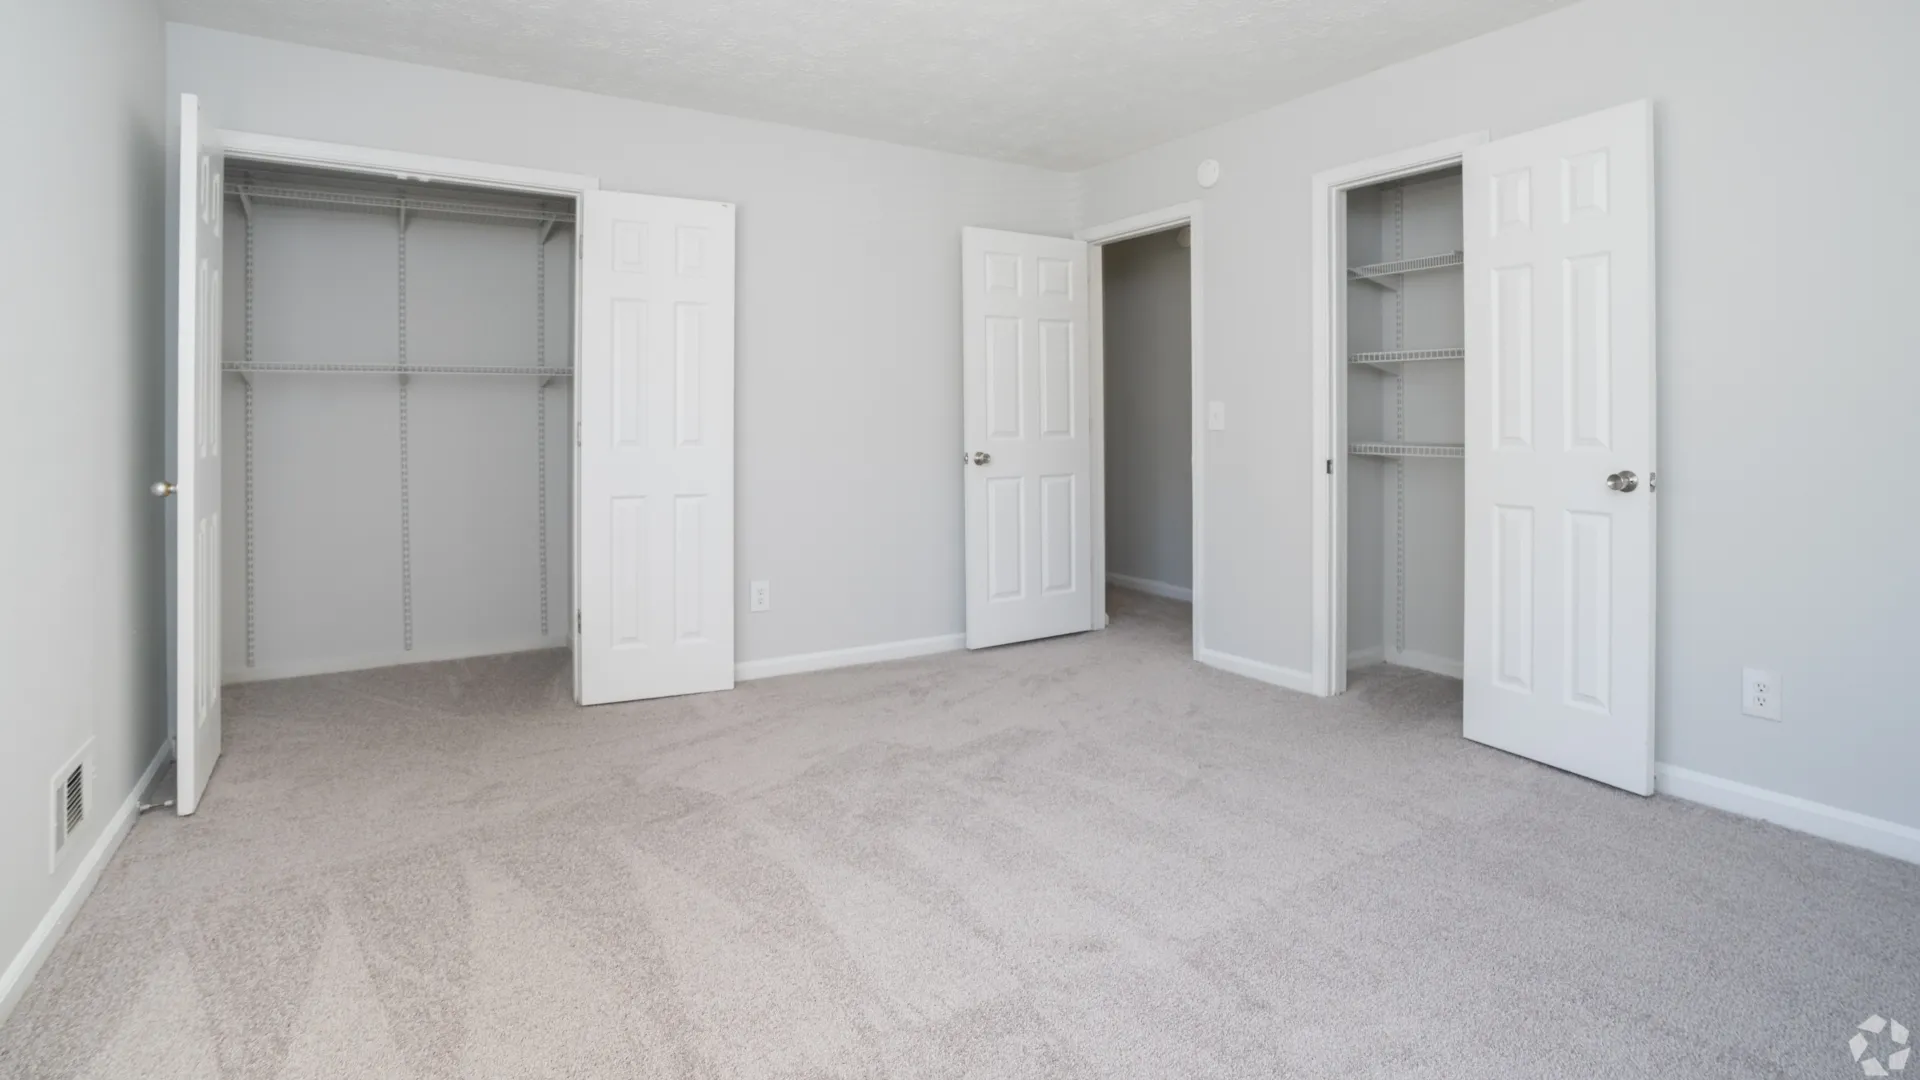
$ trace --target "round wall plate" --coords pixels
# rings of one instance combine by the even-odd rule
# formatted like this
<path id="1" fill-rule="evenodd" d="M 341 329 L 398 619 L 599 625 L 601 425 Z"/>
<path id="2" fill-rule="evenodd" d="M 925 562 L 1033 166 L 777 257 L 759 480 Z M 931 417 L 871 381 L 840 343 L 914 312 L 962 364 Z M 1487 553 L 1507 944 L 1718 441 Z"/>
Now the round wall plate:
<path id="1" fill-rule="evenodd" d="M 1220 180 L 1221 167 L 1218 161 L 1213 159 L 1208 159 L 1201 162 L 1197 171 L 1197 181 L 1202 188 L 1211 188 Z"/>

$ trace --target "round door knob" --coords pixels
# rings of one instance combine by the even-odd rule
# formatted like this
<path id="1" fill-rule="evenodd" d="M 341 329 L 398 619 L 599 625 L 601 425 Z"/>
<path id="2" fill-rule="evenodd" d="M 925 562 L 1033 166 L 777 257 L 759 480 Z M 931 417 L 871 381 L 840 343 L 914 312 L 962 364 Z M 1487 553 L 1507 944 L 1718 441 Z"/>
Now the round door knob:
<path id="1" fill-rule="evenodd" d="M 977 466 L 983 466 L 989 464 L 991 460 L 991 456 L 988 452 L 982 451 L 975 451 L 971 458 L 972 463 Z"/>
<path id="2" fill-rule="evenodd" d="M 167 497 L 177 493 L 177 485 L 171 482 L 161 481 L 152 484 L 149 489 L 151 494 L 157 497 Z"/>
<path id="3" fill-rule="evenodd" d="M 1610 489 L 1619 492 L 1630 492 L 1636 489 L 1638 485 L 1638 479 L 1634 472 L 1625 470 L 1608 475 L 1607 485 Z"/>

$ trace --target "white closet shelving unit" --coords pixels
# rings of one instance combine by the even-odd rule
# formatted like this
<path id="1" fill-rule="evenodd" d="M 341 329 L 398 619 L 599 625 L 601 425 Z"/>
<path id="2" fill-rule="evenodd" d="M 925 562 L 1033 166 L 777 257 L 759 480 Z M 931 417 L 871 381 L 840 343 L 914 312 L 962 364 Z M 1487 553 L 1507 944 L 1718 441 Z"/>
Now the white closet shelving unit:
<path id="1" fill-rule="evenodd" d="M 430 512 L 458 517 L 456 525 L 440 521 L 437 536 L 458 535 L 494 507 L 535 535 L 533 558 L 523 572 L 537 581 L 537 611 L 527 605 L 524 635 L 501 635 L 496 627 L 479 632 L 467 654 L 555 644 L 551 538 L 549 443 L 560 452 L 568 425 L 550 432 L 551 411 L 571 412 L 566 396 L 551 402 L 550 386 L 566 387 L 571 374 L 571 318 L 549 325 L 549 311 L 571 313 L 571 258 L 563 289 L 549 290 L 549 247 L 562 241 L 576 218 L 571 200 L 398 181 L 234 160 L 225 189 L 230 223 L 242 225 L 240 260 L 238 304 L 240 326 L 229 325 L 228 341 L 242 343 L 238 360 L 230 347 L 221 367 L 239 382 L 240 465 L 237 492 L 230 471 L 228 505 L 240 511 L 238 563 L 229 555 L 227 595 L 240 595 L 243 647 L 225 663 L 230 681 L 416 660 L 416 568 L 421 557 L 461 559 L 468 549 L 421 551 L 416 541 L 419 514 L 416 376 L 459 386 L 525 380 L 525 432 L 499 438 L 497 452 L 513 464 L 523 446 L 532 463 L 500 471 L 524 475 L 525 491 L 488 490 L 486 476 L 457 477 L 457 491 L 436 492 Z M 341 459 L 340 469 L 365 471 L 371 458 L 387 459 L 396 474 L 390 520 L 368 531 L 391 530 L 396 541 L 386 557 L 365 559 L 368 578 L 385 577 L 395 564 L 391 632 L 341 626 L 323 643 L 303 642 L 259 671 L 263 563 L 272 563 L 281 596 L 297 591 L 283 582 L 306 571 L 261 548 L 261 485 L 309 480 L 332 456 Z M 510 306 L 527 327 L 523 347 L 488 341 L 485 356 L 445 358 L 444 340 L 423 342 L 437 354 L 431 362 L 415 362 L 423 334 L 410 320 L 410 291 L 420 288 L 419 268 L 409 269 L 409 242 L 418 222 L 431 220 L 444 226 L 432 240 L 442 246 L 463 241 L 444 227 L 472 226 L 476 283 L 470 317 L 448 308 L 448 297 L 460 294 L 446 279 L 468 271 L 440 250 L 434 260 L 435 323 L 428 336 L 498 318 L 480 307 Z M 354 376 L 392 379 L 390 431 L 325 430 L 325 421 L 299 425 L 299 435 L 261 430 L 261 395 L 273 395 L 283 416 L 308 404 L 316 412 L 353 413 L 337 400 L 313 376 Z M 298 315 L 308 333 L 273 335 L 282 348 L 297 343 L 297 359 L 271 355 L 257 298 L 262 273 L 281 272 L 302 259 L 302 242 L 315 260 L 357 259 L 350 272 L 331 279 L 306 268 L 300 278 L 312 288 L 279 290 L 279 311 L 300 305 L 312 309 Z M 367 265 L 364 250 L 329 237 L 328 215 L 382 216 L 392 222 L 392 243 L 384 266 Z M 258 253 L 258 232 L 269 207 L 305 212 L 299 219 L 275 221 L 277 228 L 304 230 L 299 240 L 279 239 L 274 270 L 262 270 Z M 365 295 L 361 272 L 391 275 L 394 308 L 374 314 L 350 302 Z M 272 437 L 307 439 L 300 447 L 277 446 L 277 460 L 297 462 L 300 477 L 263 476 L 261 443 Z M 491 291 L 508 259 L 524 259 L 529 290 L 516 298 Z M 443 619 L 440 639 L 429 643 L 424 659 L 463 654 L 459 634 L 443 632 L 456 619 Z M 391 348 L 365 354 L 368 324 L 392 318 Z M 502 251 L 501 229 L 525 230 L 521 256 Z M 434 402 L 439 427 L 459 402 L 443 396 Z M 328 348 L 322 337 L 335 331 L 363 347 Z M 466 444 L 485 444 L 497 427 L 466 433 Z M 340 583 L 360 596 L 380 586 L 370 581 Z M 353 576 L 359 568 L 336 564 L 314 572 Z M 352 443 L 388 443 L 372 454 Z M 279 622 L 300 617 L 291 604 Z M 338 321 L 329 321 L 330 305 L 339 305 Z M 489 425 L 478 409 L 473 424 Z M 315 445 L 331 437 L 339 445 Z M 557 330 L 560 349 L 549 343 Z"/>
<path id="2" fill-rule="evenodd" d="M 1352 191 L 1347 199 L 1348 431 L 1348 644 L 1350 664 L 1384 661 L 1459 675 L 1463 573 L 1464 314 L 1461 269 L 1463 263 L 1459 169 L 1453 168 Z"/>

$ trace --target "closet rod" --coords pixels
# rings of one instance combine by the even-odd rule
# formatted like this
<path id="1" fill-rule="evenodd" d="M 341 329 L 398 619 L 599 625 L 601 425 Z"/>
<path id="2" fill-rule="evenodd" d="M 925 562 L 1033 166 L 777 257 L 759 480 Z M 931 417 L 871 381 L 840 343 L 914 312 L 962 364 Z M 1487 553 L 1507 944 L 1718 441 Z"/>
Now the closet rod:
<path id="1" fill-rule="evenodd" d="M 267 373 L 318 374 L 444 375 L 503 375 L 549 377 L 570 377 L 573 369 L 553 367 L 501 367 L 470 365 L 413 365 L 293 364 L 261 364 L 223 363 L 223 370 L 244 374 Z"/>
<path id="2" fill-rule="evenodd" d="M 229 182 L 225 188 L 226 193 L 243 199 L 317 205 L 339 206 L 398 211 L 457 214 L 466 216 L 502 218 L 537 223 L 574 221 L 574 214 L 567 211 L 406 197 L 365 193 L 353 193 L 297 188 L 286 188 Z"/>

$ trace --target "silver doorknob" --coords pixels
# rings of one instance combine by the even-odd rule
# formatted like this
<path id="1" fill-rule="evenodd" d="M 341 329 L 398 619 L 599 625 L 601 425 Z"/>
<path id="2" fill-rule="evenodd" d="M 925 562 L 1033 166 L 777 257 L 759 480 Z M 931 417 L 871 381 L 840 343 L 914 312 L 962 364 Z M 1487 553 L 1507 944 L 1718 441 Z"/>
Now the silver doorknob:
<path id="1" fill-rule="evenodd" d="M 971 458 L 972 463 L 977 466 L 983 466 L 989 464 L 991 460 L 991 456 L 988 452 L 982 451 L 975 451 Z"/>
<path id="2" fill-rule="evenodd" d="M 1638 479 L 1634 472 L 1625 470 L 1611 474 L 1607 479 L 1607 486 L 1612 490 L 1619 492 L 1630 492 L 1636 489 L 1638 485 Z"/>
<path id="3" fill-rule="evenodd" d="M 157 497 L 166 497 L 177 493 L 177 485 L 171 482 L 159 481 L 152 484 L 149 489 L 151 494 Z"/>

